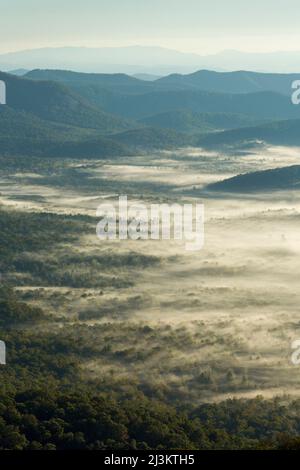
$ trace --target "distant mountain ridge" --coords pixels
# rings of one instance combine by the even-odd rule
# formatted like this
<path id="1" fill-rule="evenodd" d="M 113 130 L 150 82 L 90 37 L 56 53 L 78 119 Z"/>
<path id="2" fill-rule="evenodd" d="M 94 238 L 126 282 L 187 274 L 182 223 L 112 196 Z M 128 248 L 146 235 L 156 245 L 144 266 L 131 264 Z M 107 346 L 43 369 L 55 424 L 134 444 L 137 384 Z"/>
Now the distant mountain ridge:
<path id="1" fill-rule="evenodd" d="M 203 91 L 234 94 L 263 92 L 264 91 L 270 91 L 290 96 L 292 92 L 292 83 L 296 80 L 300 80 L 300 74 L 291 74 L 259 73 L 247 71 L 221 72 L 217 72 L 210 70 L 202 70 L 189 74 L 172 74 L 160 78 L 149 80 L 143 80 L 141 76 L 135 77 L 122 73 L 115 74 L 93 73 L 84 73 L 52 69 L 35 69 L 27 72 L 26 77 L 37 80 L 50 80 L 59 81 L 76 87 L 80 84 L 91 85 L 97 85 L 112 91 L 138 93 L 169 90 L 170 91 L 180 91 L 184 90 L 195 91 Z"/>
<path id="2" fill-rule="evenodd" d="M 89 73 L 75 72 L 67 70 L 51 69 L 35 69 L 28 72 L 25 76 L 26 78 L 38 81 L 55 81 L 66 85 L 87 97 L 95 96 L 97 92 L 100 93 L 104 90 L 111 92 L 131 94 L 144 93 L 153 90 L 153 82 L 141 80 L 123 73 L 110 74 L 100 73 Z"/>
<path id="3" fill-rule="evenodd" d="M 190 73 L 200 69 L 208 69 L 218 71 L 243 70 L 278 73 L 299 73 L 300 51 L 285 51 L 273 53 L 255 53 L 227 50 L 214 54 L 204 56 L 198 54 L 178 51 L 161 47 L 130 46 L 128 47 L 113 47 L 99 48 L 77 47 L 43 48 L 13 52 L 0 55 L 0 69 L 7 71 L 21 68 L 30 69 L 41 68 L 66 69 L 84 72 L 93 72 L 112 73 L 121 72 L 131 74 L 144 73 L 158 75 L 164 75 L 172 73 Z"/>
<path id="4" fill-rule="evenodd" d="M 205 147 L 220 145 L 236 145 L 261 141 L 279 145 L 300 145 L 300 106 L 293 105 L 289 96 L 273 91 L 246 92 L 252 89 L 268 86 L 282 87 L 287 80 L 286 76 L 255 74 L 244 72 L 229 74 L 217 74 L 204 71 L 186 76 L 172 76 L 150 82 L 123 74 L 87 74 L 61 70 L 34 70 L 22 77 L 0 72 L 0 79 L 7 83 L 7 104 L 0 112 L 1 137 L 0 153 L 21 155 L 23 151 L 33 155 L 79 156 L 90 158 L 120 155 L 132 155 L 142 151 L 169 149 L 194 145 Z M 211 76 L 216 79 L 211 81 L 213 87 L 238 83 L 244 93 L 223 93 L 198 89 Z"/>
<path id="5" fill-rule="evenodd" d="M 187 71 L 191 72 L 196 68 L 200 58 L 197 54 L 183 53 L 175 50 L 159 47 L 130 46 L 128 47 L 109 47 L 99 48 L 77 47 L 43 48 L 13 52 L 0 55 L 0 69 L 6 70 L 10 70 L 19 68 L 34 69 L 38 68 L 43 69 L 66 69 L 75 71 L 86 72 L 116 73 L 120 72 L 127 73 L 132 75 L 138 73 L 147 73 L 157 75 L 163 75 L 171 72 L 175 70 L 184 72 Z"/>
<path id="6" fill-rule="evenodd" d="M 172 75 L 153 81 L 143 81 L 125 74 L 89 74 L 58 70 L 33 70 L 25 76 L 33 80 L 52 80 L 62 83 L 80 95 L 85 99 L 109 113 L 121 115 L 125 118 L 140 120 L 159 114 L 174 112 L 180 108 L 195 113 L 217 113 L 238 114 L 254 118 L 258 121 L 276 119 L 292 119 L 300 118 L 300 108 L 291 104 L 292 82 L 296 79 L 296 75 L 272 74 L 259 74 L 248 72 L 218 73 L 207 71 L 201 71 L 188 75 Z M 163 128 L 174 127 L 163 124 Z M 211 91 L 205 90 L 210 87 Z M 178 130 L 182 132 L 183 128 Z"/>

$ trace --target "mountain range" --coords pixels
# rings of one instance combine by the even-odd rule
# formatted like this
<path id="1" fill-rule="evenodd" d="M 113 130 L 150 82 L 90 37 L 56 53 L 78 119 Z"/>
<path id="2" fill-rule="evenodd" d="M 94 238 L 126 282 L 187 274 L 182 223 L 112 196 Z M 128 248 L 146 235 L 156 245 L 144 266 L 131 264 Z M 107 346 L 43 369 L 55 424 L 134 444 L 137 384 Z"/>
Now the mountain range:
<path id="1" fill-rule="evenodd" d="M 33 70 L 24 76 L 33 80 L 50 80 L 62 83 L 83 97 L 107 112 L 138 120 L 146 118 L 152 115 L 182 109 L 188 109 L 194 112 L 209 113 L 224 113 L 245 114 L 260 120 L 265 119 L 287 119 L 300 118 L 300 108 L 293 105 L 291 101 L 292 83 L 297 75 L 255 74 L 248 72 L 218 73 L 206 71 L 200 71 L 194 74 L 178 76 L 173 75 L 150 82 L 137 79 L 124 74 L 87 74 L 57 70 Z"/>
<path id="2" fill-rule="evenodd" d="M 0 108 L 0 152 L 6 155 L 34 155 L 43 156 L 100 158 L 121 155 L 134 155 L 142 151 L 190 146 L 233 146 L 260 141 L 281 145 L 300 145 L 300 106 L 293 105 L 289 93 L 284 93 L 296 76 L 279 74 L 262 74 L 247 72 L 220 73 L 204 71 L 186 75 L 175 74 L 154 80 L 143 80 L 124 74 L 81 73 L 62 70 L 43 70 L 37 69 L 20 76 L 0 72 L 0 79 L 6 82 L 8 104 Z"/>
<path id="3" fill-rule="evenodd" d="M 224 72 L 216 72 L 209 70 L 202 70 L 189 74 L 173 74 L 163 77 L 155 79 L 144 79 L 136 76 L 134 77 L 119 73 L 115 74 L 82 73 L 63 70 L 49 69 L 44 70 L 36 69 L 23 74 L 28 78 L 39 80 L 52 80 L 65 83 L 74 88 L 82 86 L 92 86 L 95 90 L 99 87 L 104 88 L 113 92 L 139 93 L 143 93 L 147 91 L 181 91 L 185 90 L 194 91 L 204 91 L 235 94 L 246 93 L 252 93 L 264 91 L 271 91 L 286 95 L 290 95 L 292 90 L 292 83 L 299 78 L 300 74 L 285 74 L 259 73 L 246 71 Z"/>
<path id="4" fill-rule="evenodd" d="M 114 47 L 98 48 L 76 47 L 44 48 L 5 53 L 0 55 L 0 69 L 7 71 L 15 69 L 30 69 L 38 68 L 65 69 L 84 72 L 116 73 L 121 72 L 133 75 L 143 73 L 153 75 L 166 75 L 174 72 L 181 73 L 190 73 L 200 69 L 208 69 L 218 71 L 241 70 L 248 70 L 262 72 L 284 73 L 299 72 L 300 52 L 281 51 L 272 53 L 251 53 L 232 50 L 223 51 L 216 54 L 204 55 L 182 52 L 161 47 L 129 46 L 131 47 Z"/>

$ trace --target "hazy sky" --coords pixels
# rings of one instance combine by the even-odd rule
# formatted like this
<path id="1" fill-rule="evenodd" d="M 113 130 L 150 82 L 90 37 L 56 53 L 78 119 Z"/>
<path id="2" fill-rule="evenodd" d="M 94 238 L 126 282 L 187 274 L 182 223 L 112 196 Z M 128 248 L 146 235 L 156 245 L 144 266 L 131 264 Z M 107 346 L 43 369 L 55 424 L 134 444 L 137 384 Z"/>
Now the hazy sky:
<path id="1" fill-rule="evenodd" d="M 159 45 L 185 51 L 203 54 L 216 52 L 226 49 L 235 49 L 253 51 L 300 50 L 300 35 L 299 30 L 300 0 L 123 0 L 0 0 L 0 53 L 23 49 L 50 46 L 96 46 Z"/>

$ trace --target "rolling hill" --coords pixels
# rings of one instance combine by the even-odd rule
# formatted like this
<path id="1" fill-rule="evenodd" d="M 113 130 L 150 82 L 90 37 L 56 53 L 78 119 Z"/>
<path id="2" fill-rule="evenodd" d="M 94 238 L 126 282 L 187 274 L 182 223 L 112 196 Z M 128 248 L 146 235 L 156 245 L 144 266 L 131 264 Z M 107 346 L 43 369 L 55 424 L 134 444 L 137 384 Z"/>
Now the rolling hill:
<path id="1" fill-rule="evenodd" d="M 198 145 L 210 147 L 210 146 L 229 145 L 236 145 L 247 142 L 260 141 L 276 145 L 300 146 L 300 119 L 295 120 L 287 120 L 267 123 L 257 126 L 246 128 L 229 130 L 211 135 L 202 136 L 197 140 Z"/>
<path id="2" fill-rule="evenodd" d="M 0 106 L 0 135 L 13 138 L 22 137 L 30 139 L 47 140 L 60 140 L 71 139 L 75 141 L 83 138 L 94 137 L 98 136 L 99 132 L 97 130 L 70 126 L 42 119 L 29 112 L 17 110 L 6 105 L 7 106 Z"/>
<path id="3" fill-rule="evenodd" d="M 143 125 L 168 129 L 172 129 L 179 132 L 184 132 L 190 134 L 212 132 L 218 130 L 246 127 L 257 124 L 257 120 L 246 115 L 227 113 L 206 113 L 194 112 L 187 109 L 180 109 L 176 110 L 154 115 L 141 120 Z"/>
<path id="4" fill-rule="evenodd" d="M 110 139 L 98 136 L 99 132 L 93 129 L 79 128 L 56 123 L 54 122 L 43 120 L 30 113 L 16 110 L 7 106 L 0 106 L 0 156 L 15 156 L 61 158 L 100 158 L 129 155 L 134 154 L 131 150 L 121 143 L 116 142 Z"/>
<path id="5" fill-rule="evenodd" d="M 263 91 L 270 91 L 286 95 L 290 95 L 292 82 L 299 79 L 299 74 L 270 74 L 245 71 L 225 72 L 217 72 L 209 70 L 200 70 L 191 74 L 175 74 L 149 79 L 142 79 L 148 75 L 129 76 L 123 73 L 110 74 L 98 73 L 83 73 L 64 70 L 42 69 L 34 69 L 26 73 L 24 77 L 36 80 L 40 80 L 55 81 L 67 84 L 75 89 L 79 88 L 83 85 L 88 86 L 99 87 L 119 93 L 143 93 L 153 91 L 163 91 L 167 90 L 172 91 L 196 90 L 220 93 L 238 94 L 245 93 L 255 93 Z"/>
<path id="6" fill-rule="evenodd" d="M 232 193 L 235 192 L 241 193 L 260 192 L 287 190 L 300 190 L 300 164 L 292 166 L 255 172 L 236 176 L 223 181 L 211 184 L 206 187 L 206 190 Z"/>
<path id="7" fill-rule="evenodd" d="M 69 90 L 65 84 L 45 80 L 37 81 L 26 78 L 15 77 L 7 74 L 0 73 L 0 79 L 5 80 L 7 87 L 7 101 L 8 105 L 1 107 L 0 114 L 0 147 L 1 155 L 26 155 L 48 157 L 65 157 L 102 158 L 108 156 L 134 155 L 136 150 L 163 148 L 170 148 L 189 144 L 189 137 L 171 130 L 146 128 L 144 125 L 104 112 L 74 92 Z M 115 81 L 126 81 L 128 77 L 118 76 Z M 105 81 L 108 77 L 102 77 Z"/>
<path id="8" fill-rule="evenodd" d="M 180 109 L 189 109 L 190 111 L 204 113 L 220 113 L 243 114 L 261 120 L 267 120 L 300 119 L 300 106 L 296 106 L 292 104 L 290 97 L 272 92 L 263 92 L 247 94 L 228 94 L 214 93 L 202 91 L 187 91 L 158 91 L 141 94 L 132 95 L 124 95 L 118 96 L 114 93 L 107 97 L 106 102 L 102 107 L 108 112 L 133 119 L 143 119 L 153 115 L 173 111 Z"/>
<path id="9" fill-rule="evenodd" d="M 299 74 L 281 74 L 261 73 L 245 71 L 225 72 L 216 72 L 208 70 L 201 70 L 194 73 L 185 75 L 177 74 L 173 74 L 163 77 L 156 81 L 157 85 L 168 87 L 170 89 L 178 88 L 178 90 L 187 89 L 195 89 L 214 92 L 235 94 L 244 93 L 254 93 L 264 91 L 271 91 L 286 95 L 291 95 L 291 85 L 293 81 L 299 79 Z"/>
<path id="10" fill-rule="evenodd" d="M 25 76 L 33 81 L 54 80 L 59 84 L 66 87 L 89 104 L 110 114 L 121 116 L 126 119 L 129 126 L 128 119 L 142 120 L 158 114 L 174 112 L 180 110 L 187 110 L 194 113 L 211 113 L 240 114 L 256 120 L 256 123 L 265 120 L 300 119 L 300 107 L 294 106 L 291 102 L 291 83 L 297 76 L 280 74 L 262 74 L 247 72 L 219 73 L 202 71 L 189 75 L 173 75 L 153 81 L 143 81 L 124 74 L 91 74 L 57 70 L 33 70 Z M 255 125 L 253 121 L 249 121 L 248 125 Z M 179 129 L 176 125 L 167 127 Z M 150 121 L 145 124 L 157 125 Z M 222 129 L 228 129 L 230 125 L 226 125 Z M 230 128 L 236 127 L 234 121 Z M 207 92 L 206 88 L 214 90 Z"/>
<path id="11" fill-rule="evenodd" d="M 111 115 L 101 110 L 62 84 L 49 81 L 34 81 L 22 77 L 18 77 L 0 72 L 0 80 L 5 80 L 7 91 L 7 104 L 14 109 L 31 113 L 42 119 L 78 127 L 96 129 L 102 134 L 106 134 L 132 128 L 133 124 L 120 117 Z"/>
<path id="12" fill-rule="evenodd" d="M 83 99 L 87 100 L 95 106 L 104 110 L 108 110 L 111 108 L 110 103 L 117 101 L 122 101 L 124 96 L 135 94 L 142 94 L 151 91 L 153 88 L 152 82 L 143 81 L 134 77 L 123 74 L 109 74 L 83 73 L 61 70 L 44 70 L 36 69 L 26 74 L 26 78 L 37 81 L 54 81 L 66 86 L 71 90 L 82 97 Z"/>
<path id="13" fill-rule="evenodd" d="M 48 70 L 36 69 L 28 72 L 25 76 L 27 78 L 38 81 L 55 81 L 65 84 L 75 90 L 83 92 L 85 87 L 86 89 L 90 88 L 95 91 L 104 89 L 112 92 L 130 94 L 143 93 L 153 89 L 153 82 L 149 81 L 145 81 L 122 73 L 111 74 L 97 73 L 83 73 L 64 70 Z"/>

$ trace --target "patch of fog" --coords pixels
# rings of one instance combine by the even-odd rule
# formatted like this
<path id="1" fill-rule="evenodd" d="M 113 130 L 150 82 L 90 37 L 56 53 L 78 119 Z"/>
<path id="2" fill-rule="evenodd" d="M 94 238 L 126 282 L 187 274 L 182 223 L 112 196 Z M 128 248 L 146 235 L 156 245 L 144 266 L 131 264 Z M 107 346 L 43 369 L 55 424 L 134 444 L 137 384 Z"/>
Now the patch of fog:
<path id="1" fill-rule="evenodd" d="M 259 396 L 265 399 L 271 399 L 275 397 L 285 399 L 290 402 L 292 398 L 293 399 L 299 399 L 300 395 L 300 388 L 280 386 L 267 389 L 257 388 L 254 390 L 241 392 L 219 393 L 213 395 L 207 394 L 202 400 L 207 403 L 217 403 L 222 402 L 227 400 L 240 399 L 253 399 Z"/>
<path id="2" fill-rule="evenodd" d="M 35 179 L 43 178 L 43 176 L 42 174 L 27 172 L 22 173 L 19 172 L 14 174 L 13 173 L 12 177 L 20 179 L 31 178 L 37 178 Z"/>
<path id="3" fill-rule="evenodd" d="M 142 179 L 148 182 L 159 183 L 165 183 L 180 186 L 189 185 L 191 184 L 196 185 L 201 184 L 202 178 L 190 169 L 186 168 L 182 168 L 182 165 L 178 165 L 174 166 L 174 161 L 171 161 L 172 167 L 163 165 L 151 166 L 116 165 L 107 165 L 98 170 L 94 170 L 95 179 L 100 172 L 100 177 L 110 180 L 116 179 L 120 181 L 139 181 Z"/>
<path id="4" fill-rule="evenodd" d="M 5 197 L 0 197 L 0 205 L 6 206 L 18 210 L 26 211 L 30 212 L 38 210 L 42 209 L 41 208 L 40 204 L 36 204 L 20 201 L 12 200 L 8 199 Z"/>

